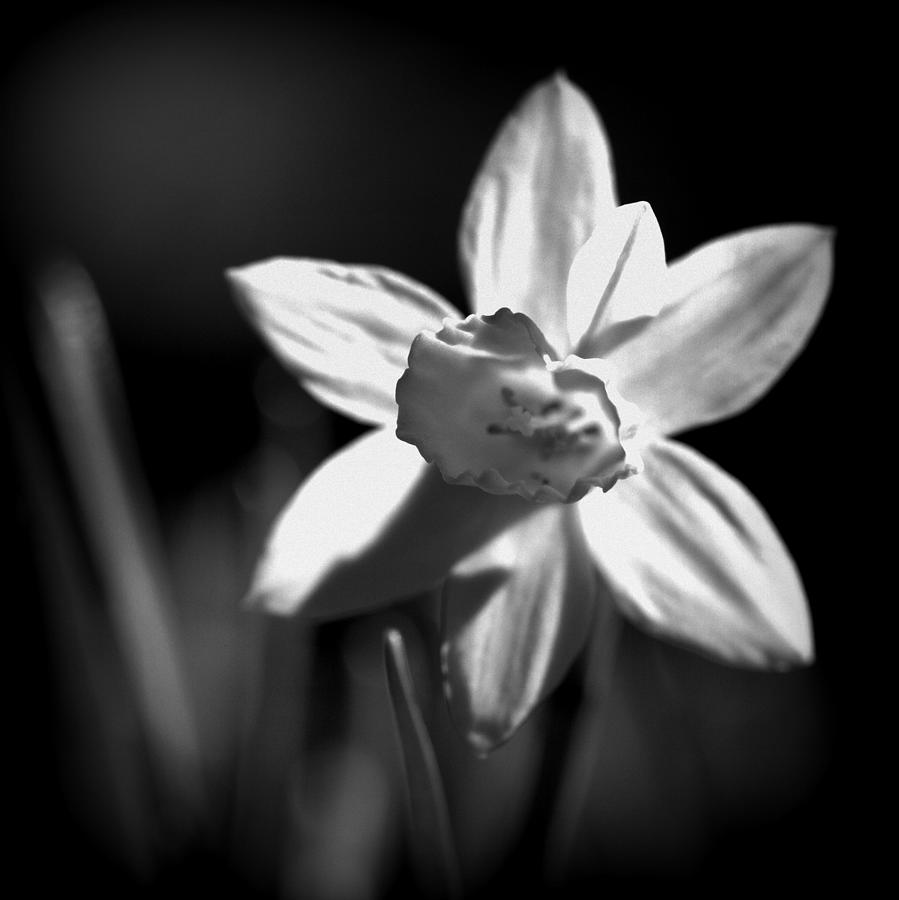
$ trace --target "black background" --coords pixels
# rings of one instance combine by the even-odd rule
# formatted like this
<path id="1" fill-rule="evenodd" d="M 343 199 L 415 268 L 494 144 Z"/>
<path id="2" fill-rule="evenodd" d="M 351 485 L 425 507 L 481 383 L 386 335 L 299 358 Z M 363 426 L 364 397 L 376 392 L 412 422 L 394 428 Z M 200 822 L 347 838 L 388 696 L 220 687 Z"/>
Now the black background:
<path id="1" fill-rule="evenodd" d="M 796 559 L 810 597 L 818 651 L 815 694 L 821 706 L 822 771 L 787 816 L 724 836 L 707 865 L 710 881 L 733 878 L 721 890 L 739 889 L 741 870 L 795 884 L 822 884 L 837 874 L 866 878 L 878 858 L 869 801 L 886 787 L 877 759 L 883 713 L 873 701 L 879 683 L 870 642 L 872 609 L 886 601 L 870 593 L 863 530 L 872 527 L 853 502 L 865 460 L 853 372 L 865 365 L 859 334 L 858 255 L 847 201 L 877 178 L 852 153 L 863 138 L 860 101 L 877 87 L 863 35 L 847 26 L 755 7 L 733 16 L 706 14 L 666 19 L 557 4 L 500 13 L 481 4 L 371 11 L 347 2 L 333 6 L 211 5 L 85 7 L 28 10 L 4 39 L 4 229 L 11 356 L 31 267 L 50 252 L 72 252 L 90 272 L 107 307 L 145 473 L 164 520 L 199 485 L 236 469 L 258 441 L 260 424 L 252 386 L 266 351 L 237 313 L 220 274 L 224 268 L 279 254 L 381 264 L 408 273 L 464 309 L 454 247 L 459 213 L 483 152 L 501 120 L 530 86 L 560 68 L 592 98 L 611 138 L 621 201 L 649 200 L 659 219 L 670 259 L 731 230 L 782 222 L 811 222 L 837 227 L 835 278 L 829 305 L 806 351 L 767 397 L 744 415 L 685 437 L 745 483 L 763 503 Z M 54 793 L 40 789 L 48 757 L 24 752 L 26 777 L 36 786 L 20 817 L 30 867 L 91 852 L 77 843 L 49 848 L 40 842 L 41 817 L 53 816 Z M 14 690 L 23 711 L 14 742 L 36 747 L 41 741 L 42 657 L 36 652 L 31 675 Z M 334 417 L 330 426 L 337 442 L 357 428 Z M 39 629 L 39 620 L 26 614 L 22 628 Z M 18 590 L 12 605 L 34 602 Z"/>

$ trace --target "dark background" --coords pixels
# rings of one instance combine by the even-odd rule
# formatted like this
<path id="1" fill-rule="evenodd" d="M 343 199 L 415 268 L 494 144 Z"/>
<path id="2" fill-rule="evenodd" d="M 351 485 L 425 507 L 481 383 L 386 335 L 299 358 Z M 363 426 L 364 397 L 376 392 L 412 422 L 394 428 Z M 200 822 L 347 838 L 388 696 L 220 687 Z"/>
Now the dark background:
<path id="1" fill-rule="evenodd" d="M 858 97 L 870 88 L 864 54 L 849 69 L 847 56 L 865 46 L 853 29 L 816 18 L 789 22 L 772 10 L 666 20 L 558 4 L 501 15 L 478 4 L 371 12 L 359 5 L 193 5 L 29 8 L 3 39 L 3 235 L 7 272 L 7 358 L 20 361 L 17 336 L 34 266 L 53 253 L 73 254 L 89 271 L 108 311 L 142 465 L 165 528 L 199 487 L 227 477 L 242 466 L 261 438 L 257 382 L 266 353 L 231 301 L 221 270 L 278 254 L 382 264 L 413 276 L 465 309 L 454 249 L 460 210 L 482 155 L 501 121 L 530 86 L 560 68 L 592 98 L 611 138 L 621 201 L 649 200 L 659 219 L 670 259 L 731 230 L 782 222 L 812 222 L 837 227 L 835 278 L 830 302 L 810 345 L 768 397 L 742 416 L 685 437 L 745 483 L 766 507 L 796 559 L 810 598 L 819 657 L 811 677 L 813 770 L 793 800 L 768 816 L 723 830 L 706 863 L 709 880 L 783 872 L 791 885 L 868 872 L 868 801 L 882 783 L 875 759 L 879 728 L 869 712 L 876 681 L 867 649 L 871 595 L 860 575 L 859 532 L 867 525 L 852 502 L 858 431 L 847 372 L 859 360 L 853 238 L 846 200 L 863 189 L 870 174 L 849 157 L 860 136 Z M 38 822 L 54 815 L 55 796 L 40 768 L 55 756 L 25 752 L 33 791 L 21 817 L 31 866 L 80 854 L 83 873 L 100 867 L 70 828 L 53 848 L 40 843 Z M 22 709 L 13 740 L 34 747 L 54 733 L 33 707 L 46 704 L 45 659 L 37 652 L 31 674 L 14 689 Z M 323 426 L 333 446 L 358 430 L 328 412 Z M 20 500 L 14 521 L 23 547 L 28 546 Z M 40 630 L 40 618 L 25 615 L 23 627 Z M 17 590 L 14 605 L 35 602 Z"/>

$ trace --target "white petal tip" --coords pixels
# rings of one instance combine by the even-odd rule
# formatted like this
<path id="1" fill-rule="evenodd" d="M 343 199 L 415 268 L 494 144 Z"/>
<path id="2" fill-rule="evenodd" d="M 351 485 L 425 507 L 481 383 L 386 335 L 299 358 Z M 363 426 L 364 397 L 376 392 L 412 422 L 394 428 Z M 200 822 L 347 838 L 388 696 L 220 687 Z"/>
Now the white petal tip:
<path id="1" fill-rule="evenodd" d="M 837 234 L 837 229 L 831 226 L 819 225 L 809 225 L 801 226 L 805 233 L 806 247 L 808 253 L 819 252 L 823 251 L 830 255 L 832 254 L 834 242 Z"/>
<path id="2" fill-rule="evenodd" d="M 564 68 L 558 68 L 553 75 L 544 83 L 555 88 L 560 91 L 564 91 L 571 90 L 578 91 L 577 86 L 570 80 L 566 71 Z"/>
<path id="3" fill-rule="evenodd" d="M 536 83 L 525 96 L 522 102 L 522 107 L 526 107 L 530 102 L 537 100 L 541 102 L 545 99 L 551 101 L 552 105 L 563 104 L 571 99 L 580 104 L 585 104 L 592 112 L 592 107 L 583 91 L 573 82 L 569 78 L 566 71 L 560 68 L 544 79 Z"/>
<path id="4" fill-rule="evenodd" d="M 261 612 L 287 617 L 295 613 L 298 604 L 286 595 L 271 591 L 256 590 L 246 593 L 242 603 L 243 608 L 250 611 Z"/>
<path id="5" fill-rule="evenodd" d="M 245 594 L 242 603 L 244 609 L 264 612 L 282 616 L 289 616 L 294 614 L 299 610 L 306 592 L 299 584 L 266 577 L 264 572 L 255 576 L 251 585 Z"/>
<path id="6" fill-rule="evenodd" d="M 460 737 L 464 739 L 471 751 L 479 758 L 485 758 L 509 740 L 520 726 L 521 722 L 510 722 L 504 717 L 485 717 L 476 715 L 472 709 L 470 700 L 454 697 L 453 682 L 449 667 L 448 648 L 445 643 L 441 649 L 441 666 L 443 678 L 443 692 L 450 714 L 450 720 Z"/>
<path id="7" fill-rule="evenodd" d="M 261 270 L 278 263 L 280 258 L 273 257 L 241 265 L 230 266 L 224 269 L 224 275 L 229 280 L 235 280 L 244 281 L 249 273 L 255 270 Z"/>
<path id="8" fill-rule="evenodd" d="M 480 758 L 486 758 L 506 740 L 506 736 L 497 739 L 479 732 L 473 731 L 469 731 L 466 736 L 467 743 L 474 754 Z"/>
<path id="9" fill-rule="evenodd" d="M 725 651 L 719 656 L 712 657 L 727 662 L 734 666 L 772 672 L 786 672 L 807 667 L 814 662 L 815 656 L 811 639 L 806 635 L 795 641 L 784 635 L 772 635 L 765 643 L 758 646 L 754 652 L 748 648 L 733 648 L 730 654 Z"/>
<path id="10" fill-rule="evenodd" d="M 835 226 L 801 223 L 793 226 L 783 226 L 785 233 L 792 231 L 796 244 L 803 245 L 809 253 L 823 246 L 830 251 L 837 234 L 837 230 Z"/>
<path id="11" fill-rule="evenodd" d="M 701 642 L 682 636 L 673 636 L 657 623 L 637 622 L 638 626 L 654 637 L 665 642 L 699 655 L 719 664 L 737 668 L 761 672 L 786 673 L 811 666 L 815 661 L 815 654 L 811 645 L 795 646 L 784 639 L 767 645 L 754 647 L 748 644 L 732 645 L 723 644 L 717 641 Z"/>
<path id="12" fill-rule="evenodd" d="M 459 733 L 463 736 L 471 751 L 480 758 L 485 758 L 501 747 L 513 737 L 522 723 L 521 721 L 513 722 L 506 720 L 490 722 L 485 720 L 461 722 L 456 719 L 456 715 L 451 715 Z M 449 686 L 445 681 L 446 695 L 449 699 Z M 451 713 L 458 712 L 450 705 Z"/>
<path id="13" fill-rule="evenodd" d="M 814 647 L 809 639 L 799 646 L 795 646 L 791 648 L 792 652 L 784 655 L 771 666 L 776 669 L 789 670 L 808 667 L 815 663 L 816 657 Z"/>

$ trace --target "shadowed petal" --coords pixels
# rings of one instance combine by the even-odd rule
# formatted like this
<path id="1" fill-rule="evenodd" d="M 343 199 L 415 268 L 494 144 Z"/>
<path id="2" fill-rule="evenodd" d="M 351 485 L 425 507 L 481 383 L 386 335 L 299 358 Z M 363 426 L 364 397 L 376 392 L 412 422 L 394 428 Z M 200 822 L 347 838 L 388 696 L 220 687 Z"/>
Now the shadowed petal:
<path id="1" fill-rule="evenodd" d="M 568 324 L 577 355 L 587 358 L 604 356 L 607 351 L 602 338 L 615 325 L 658 313 L 663 301 L 661 290 L 666 273 L 664 242 L 656 217 L 648 203 L 640 202 L 611 209 L 601 216 L 592 235 L 576 255 L 569 274 L 567 286 Z"/>
<path id="2" fill-rule="evenodd" d="M 317 469 L 298 490 L 276 522 L 253 581 L 249 601 L 277 613 L 301 612 L 314 617 L 333 617 L 382 605 L 440 584 L 454 563 L 516 519 L 531 512 L 535 507 L 517 497 L 494 497 L 475 488 L 447 486 L 438 472 L 423 461 L 415 448 L 398 440 L 389 429 L 377 429 L 356 440 Z"/>
<path id="3" fill-rule="evenodd" d="M 659 431 L 670 434 L 739 413 L 761 397 L 782 374 L 804 346 L 821 313 L 830 286 L 832 263 L 832 231 L 811 225 L 782 225 L 744 231 L 709 243 L 671 266 L 668 276 L 666 308 L 635 335 L 608 354 L 622 373 L 621 392 L 627 399 L 637 404 Z"/>
<path id="4" fill-rule="evenodd" d="M 446 687 L 453 718 L 476 751 L 487 752 L 510 737 L 539 702 L 559 683 L 587 639 L 595 595 L 596 577 L 574 507 L 556 504 L 539 508 L 539 512 L 499 533 L 491 542 L 457 564 L 444 587 L 444 629 L 443 661 Z"/>
<path id="5" fill-rule="evenodd" d="M 394 395 L 395 383 L 404 370 L 409 348 L 416 335 L 426 329 L 439 329 L 444 316 L 459 317 L 459 313 L 438 295 L 407 277 L 384 268 L 342 265 L 318 260 L 278 258 L 231 270 L 227 273 L 242 308 L 281 361 L 297 374 L 305 388 L 319 401 L 344 414 L 367 423 L 382 424 L 394 421 L 396 410 Z"/>
<path id="6" fill-rule="evenodd" d="M 562 76 L 554 76 L 535 87 L 502 126 L 472 186 L 460 227 L 460 254 L 474 312 L 490 313 L 505 305 L 534 319 L 561 356 L 568 350 L 565 292 L 569 269 L 578 249 L 586 242 L 600 214 L 615 205 L 610 152 L 600 120 L 585 95 Z"/>
<path id="7" fill-rule="evenodd" d="M 644 449 L 645 470 L 640 476 L 621 482 L 607 495 L 588 495 L 579 506 L 587 539 L 603 579 L 608 583 L 621 610 L 639 626 L 730 663 L 776 669 L 811 661 L 813 654 L 810 623 L 803 590 L 795 566 L 772 524 L 755 499 L 739 483 L 696 452 L 679 443 L 663 440 Z"/>

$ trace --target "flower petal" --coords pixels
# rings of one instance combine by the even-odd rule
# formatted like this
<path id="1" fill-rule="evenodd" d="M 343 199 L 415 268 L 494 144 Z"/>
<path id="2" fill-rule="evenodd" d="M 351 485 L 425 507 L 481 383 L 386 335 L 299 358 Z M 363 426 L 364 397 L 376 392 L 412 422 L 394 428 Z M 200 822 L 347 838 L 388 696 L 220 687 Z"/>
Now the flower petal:
<path id="1" fill-rule="evenodd" d="M 462 219 L 459 238 L 461 259 L 475 313 L 490 313 L 505 305 L 532 317 L 561 356 L 569 347 L 565 307 L 565 291 L 569 269 L 576 253 L 589 236 L 600 214 L 615 204 L 610 152 L 599 117 L 584 94 L 560 74 L 534 87 L 501 128 L 473 184 Z"/>
<path id="2" fill-rule="evenodd" d="M 446 691 L 454 719 L 475 750 L 485 753 L 509 738 L 540 701 L 561 681 L 587 637 L 595 599 L 596 577 L 573 506 L 555 505 L 540 507 L 537 513 L 499 533 L 491 542 L 457 564 L 444 587 L 445 642 L 442 649 Z"/>
<path id="3" fill-rule="evenodd" d="M 709 243 L 671 266 L 666 289 L 667 305 L 648 325 L 608 354 L 622 373 L 621 393 L 639 406 L 659 431 L 670 434 L 730 416 L 747 408 L 770 388 L 802 349 L 822 311 L 830 285 L 832 265 L 832 231 L 812 225 L 783 225 L 745 231 Z"/>
<path id="4" fill-rule="evenodd" d="M 517 497 L 494 497 L 476 489 L 448 486 L 434 468 L 426 465 L 415 448 L 398 440 L 387 428 L 369 432 L 329 459 L 307 479 L 282 512 L 273 529 L 253 581 L 248 601 L 277 613 L 301 612 L 314 617 L 332 617 L 376 607 L 439 585 L 454 563 L 519 517 L 527 515 L 535 507 Z"/>
<path id="5" fill-rule="evenodd" d="M 621 483 L 606 495 L 589 495 L 579 504 L 588 543 L 604 580 L 608 583 L 621 610 L 642 628 L 734 664 L 771 668 L 809 662 L 813 655 L 810 623 L 802 586 L 792 559 L 764 511 L 742 485 L 689 447 L 664 439 L 644 449 L 644 473 Z"/>
<path id="6" fill-rule="evenodd" d="M 381 424 L 393 421 L 396 411 L 394 392 L 396 381 L 402 374 L 411 342 L 421 330 L 439 328 L 444 316 L 460 317 L 458 312 L 438 295 L 407 277 L 384 268 L 342 265 L 320 260 L 277 258 L 227 271 L 241 306 L 281 361 L 298 374 L 304 387 L 319 401 L 344 414 L 367 423 Z"/>
<path id="7" fill-rule="evenodd" d="M 568 276 L 567 291 L 568 329 L 575 343 L 575 352 L 582 357 L 600 357 L 606 354 L 603 338 L 613 326 L 646 316 L 656 316 L 663 300 L 661 290 L 666 272 L 664 243 L 657 219 L 648 203 L 641 202 L 624 205 L 610 210 L 601 216 L 590 238 L 577 253 Z"/>

